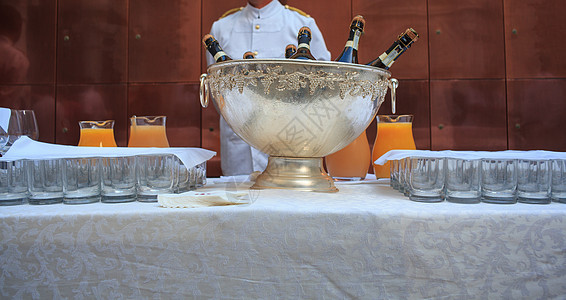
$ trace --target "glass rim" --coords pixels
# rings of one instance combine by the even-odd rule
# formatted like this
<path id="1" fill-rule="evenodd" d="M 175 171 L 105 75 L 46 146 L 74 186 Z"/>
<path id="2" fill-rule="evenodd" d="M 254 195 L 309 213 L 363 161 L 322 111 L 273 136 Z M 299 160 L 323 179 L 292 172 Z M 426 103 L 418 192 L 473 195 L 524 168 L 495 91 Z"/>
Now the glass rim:
<path id="1" fill-rule="evenodd" d="M 97 121 L 93 120 L 86 120 L 80 121 L 78 122 L 81 129 L 96 129 L 113 128 L 114 124 L 115 124 L 115 120 L 109 119 L 111 120 L 101 120 Z M 82 125 L 90 126 L 91 127 L 86 127 Z"/>

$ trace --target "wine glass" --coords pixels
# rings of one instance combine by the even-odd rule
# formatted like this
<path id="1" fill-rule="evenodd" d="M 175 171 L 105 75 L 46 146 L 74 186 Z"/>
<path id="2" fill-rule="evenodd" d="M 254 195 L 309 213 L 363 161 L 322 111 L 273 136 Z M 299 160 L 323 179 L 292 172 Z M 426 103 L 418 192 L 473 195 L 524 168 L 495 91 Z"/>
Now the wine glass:
<path id="1" fill-rule="evenodd" d="M 19 138 L 21 130 L 17 110 L 3 108 L 0 112 L 0 149 L 0 155 L 4 155 L 8 150 L 13 143 Z"/>
<path id="2" fill-rule="evenodd" d="M 18 138 L 24 135 L 32 139 L 37 140 L 39 136 L 38 124 L 33 110 L 23 110 L 7 109 L 3 108 L 0 112 L 0 155 L 4 155 Z"/>
<path id="3" fill-rule="evenodd" d="M 24 135 L 34 140 L 38 140 L 39 136 L 39 132 L 37 120 L 35 114 L 33 110 L 17 110 L 18 117 L 20 126 L 20 133 L 19 131 L 20 136 Z"/>

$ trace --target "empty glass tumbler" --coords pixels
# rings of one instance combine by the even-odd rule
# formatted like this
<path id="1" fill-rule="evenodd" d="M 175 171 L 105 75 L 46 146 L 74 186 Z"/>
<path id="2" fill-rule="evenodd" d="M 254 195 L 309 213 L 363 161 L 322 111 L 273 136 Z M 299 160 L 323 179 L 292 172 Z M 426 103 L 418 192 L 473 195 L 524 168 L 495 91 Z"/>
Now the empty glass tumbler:
<path id="1" fill-rule="evenodd" d="M 566 159 L 552 159 L 551 191 L 551 195 L 552 201 L 562 203 L 566 203 Z"/>
<path id="2" fill-rule="evenodd" d="M 157 202 L 157 194 L 168 193 L 173 193 L 176 185 L 178 168 L 177 157 L 174 155 L 160 155 L 142 155 L 136 156 L 137 195 L 137 200 L 141 202 Z"/>
<path id="3" fill-rule="evenodd" d="M 479 203 L 481 198 L 480 181 L 480 160 L 475 159 L 446 158 L 446 162 L 445 169 L 446 173 L 445 184 L 445 199 L 450 202 L 459 203 Z"/>
<path id="4" fill-rule="evenodd" d="M 28 161 L 27 165 L 29 174 L 29 190 L 30 194 L 29 199 L 29 204 L 38 205 L 61 203 L 64 197 L 63 184 L 63 165 L 64 167 L 63 159 L 47 159 L 43 160 L 34 160 Z"/>
<path id="5" fill-rule="evenodd" d="M 100 158 L 69 158 L 64 160 L 64 196 L 63 203 L 68 204 L 84 204 L 88 203 L 99 202 L 101 193 Z"/>
<path id="6" fill-rule="evenodd" d="M 25 161 L 21 160 L 17 160 L 15 161 L 0 161 L 0 206 L 16 205 L 23 204 L 27 201 L 28 195 L 27 173 L 26 170 Z"/>
<path id="7" fill-rule="evenodd" d="M 481 184 L 482 202 L 500 204 L 509 204 L 516 203 L 517 174 L 516 167 L 516 161 L 513 159 L 482 159 L 481 164 Z"/>
<path id="8" fill-rule="evenodd" d="M 119 203 L 135 201 L 137 193 L 136 186 L 136 161 L 135 156 L 127 156 L 123 157 L 101 158 L 102 187 L 101 192 L 101 202 L 106 203 Z"/>
<path id="9" fill-rule="evenodd" d="M 443 201 L 444 178 L 445 174 L 444 169 L 444 158 L 431 158 L 415 157 L 410 159 L 406 168 L 408 168 L 408 173 L 406 179 L 408 183 L 409 191 L 409 199 L 420 202 L 439 202 Z"/>
<path id="10" fill-rule="evenodd" d="M 539 204 L 547 204 L 551 202 L 551 177 L 550 160 L 531 160 L 519 159 L 517 162 L 517 201 L 522 203 Z"/>

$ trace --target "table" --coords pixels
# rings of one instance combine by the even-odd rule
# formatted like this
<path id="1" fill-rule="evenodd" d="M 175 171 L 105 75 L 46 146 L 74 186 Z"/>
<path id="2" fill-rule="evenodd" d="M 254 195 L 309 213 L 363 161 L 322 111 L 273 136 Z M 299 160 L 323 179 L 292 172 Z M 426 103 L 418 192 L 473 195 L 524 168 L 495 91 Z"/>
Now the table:
<path id="1" fill-rule="evenodd" d="M 161 208 L 155 203 L 64 205 L 0 207 L 1 240 L 0 251 L 0 298 L 76 298 L 149 299 L 156 298 L 275 299 L 340 299 L 347 298 L 380 299 L 466 298 L 547 299 L 566 297 L 566 204 L 532 205 L 519 203 L 513 205 L 433 203 L 429 204 L 412 202 L 389 187 L 387 181 L 372 181 L 361 184 L 336 184 L 341 191 L 333 194 L 278 190 L 263 190 L 250 193 L 255 203 L 247 205 L 195 208 Z M 209 180 L 208 189 L 223 189 L 226 185 Z"/>

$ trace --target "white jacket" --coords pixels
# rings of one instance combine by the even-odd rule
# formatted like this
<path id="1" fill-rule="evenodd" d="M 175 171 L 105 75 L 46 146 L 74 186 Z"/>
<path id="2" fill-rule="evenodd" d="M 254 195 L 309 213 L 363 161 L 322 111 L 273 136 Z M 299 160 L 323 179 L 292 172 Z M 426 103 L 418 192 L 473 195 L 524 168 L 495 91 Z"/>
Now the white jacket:
<path id="1" fill-rule="evenodd" d="M 248 51 L 256 52 L 256 58 L 284 58 L 285 47 L 289 44 L 297 44 L 297 35 L 300 28 L 307 25 L 312 31 L 312 40 L 310 44 L 311 52 L 317 60 L 330 60 L 330 53 L 327 49 L 322 35 L 313 18 L 301 14 L 283 5 L 278 1 L 274 0 L 260 10 L 248 4 L 241 10 L 218 20 L 213 23 L 210 33 L 216 38 L 226 54 L 233 59 L 242 59 L 243 54 Z M 221 164 L 223 175 L 228 176 L 234 175 L 249 174 L 254 171 L 263 171 L 267 164 L 267 155 L 248 145 L 234 133 L 221 116 L 220 125 L 221 135 Z M 207 52 L 207 65 L 214 63 L 213 57 Z"/>

